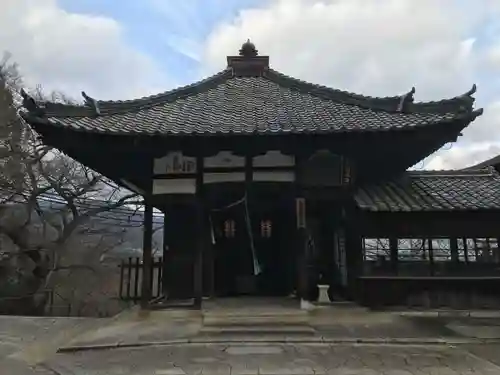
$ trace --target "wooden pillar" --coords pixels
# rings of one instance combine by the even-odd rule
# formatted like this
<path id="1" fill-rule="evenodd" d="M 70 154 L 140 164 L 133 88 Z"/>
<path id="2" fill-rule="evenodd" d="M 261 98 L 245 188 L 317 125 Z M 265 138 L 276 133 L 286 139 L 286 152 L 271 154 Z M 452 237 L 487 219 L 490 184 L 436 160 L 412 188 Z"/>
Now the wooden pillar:
<path id="1" fill-rule="evenodd" d="M 389 238 L 390 258 L 390 262 L 391 272 L 394 276 L 398 274 L 398 238 L 392 236 Z"/>
<path id="2" fill-rule="evenodd" d="M 451 260 L 454 265 L 455 265 L 459 263 L 458 243 L 458 242 L 456 237 L 452 237 L 449 239 L 450 243 Z"/>
<path id="3" fill-rule="evenodd" d="M 203 211 L 201 203 L 197 200 L 195 203 L 196 227 L 196 237 L 197 235 L 196 247 L 194 257 L 194 267 L 193 271 L 194 281 L 193 283 L 194 287 L 194 304 L 196 308 L 201 308 L 202 304 L 203 288 L 203 250 L 205 237 L 204 228 Z"/>
<path id="4" fill-rule="evenodd" d="M 169 217 L 170 213 L 167 205 L 164 209 L 163 226 L 162 256 L 161 273 L 161 293 L 163 296 L 167 296 L 169 291 L 168 283 L 169 271 L 169 226 Z"/>
<path id="5" fill-rule="evenodd" d="M 204 278 L 204 282 L 206 286 L 205 292 L 210 298 L 215 297 L 215 248 L 213 242 L 212 233 L 211 222 L 209 218 L 210 213 L 207 207 L 206 201 L 204 201 L 205 206 L 205 214 L 206 236 L 206 246 L 203 261 L 205 265 L 204 271 L 206 271 L 206 278 Z"/>
<path id="6" fill-rule="evenodd" d="M 295 251 L 296 259 L 296 265 L 295 269 L 297 278 L 296 287 L 297 296 L 302 299 L 306 298 L 309 286 L 308 285 L 308 269 L 306 259 L 307 233 L 306 228 L 307 206 L 305 196 L 304 198 L 302 161 L 305 157 L 300 152 L 295 154 L 295 205 L 296 227 L 296 247 Z"/>
<path id="7" fill-rule="evenodd" d="M 430 276 L 434 276 L 435 272 L 434 257 L 433 247 L 432 238 L 428 238 L 424 240 L 427 241 L 428 245 L 428 249 L 429 255 L 428 259 L 429 263 L 429 272 Z"/>
<path id="8" fill-rule="evenodd" d="M 358 279 L 363 273 L 363 239 L 359 231 L 357 223 L 357 216 L 355 212 L 355 207 L 351 204 L 346 204 L 343 209 L 344 211 L 342 223 L 342 227 L 344 228 L 345 240 L 346 263 L 345 267 L 347 274 L 347 290 L 351 298 L 355 300 L 361 300 L 362 290 Z"/>
<path id="9" fill-rule="evenodd" d="M 204 160 L 202 156 L 197 156 L 196 161 L 197 168 L 196 173 L 196 195 L 194 204 L 195 220 L 196 224 L 195 228 L 196 242 L 196 247 L 194 256 L 193 273 L 194 278 L 193 282 L 194 296 L 194 303 L 195 307 L 201 309 L 202 304 L 203 290 L 203 250 L 205 245 L 206 235 L 203 195 L 203 162 Z"/>
<path id="10" fill-rule="evenodd" d="M 296 199 L 296 209 L 297 231 L 297 270 L 298 276 L 297 291 L 299 298 L 305 299 L 308 291 L 308 268 L 306 252 L 307 250 L 307 242 L 306 219 L 306 198 L 299 196 Z"/>
<path id="11" fill-rule="evenodd" d="M 153 207 L 148 198 L 145 198 L 145 205 L 143 227 L 143 267 L 141 291 L 141 308 L 147 308 L 152 297 L 152 290 L 151 286 L 152 278 L 152 269 L 153 265 L 152 248 L 153 222 Z"/>

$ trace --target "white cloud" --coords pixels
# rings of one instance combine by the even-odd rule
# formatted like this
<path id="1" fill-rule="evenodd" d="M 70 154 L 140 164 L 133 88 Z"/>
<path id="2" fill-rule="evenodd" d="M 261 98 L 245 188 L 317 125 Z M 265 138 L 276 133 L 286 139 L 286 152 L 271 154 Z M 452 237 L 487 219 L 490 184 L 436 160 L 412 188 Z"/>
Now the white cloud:
<path id="1" fill-rule="evenodd" d="M 83 90 L 100 99 L 125 99 L 160 91 L 163 79 L 161 71 L 150 58 L 131 47 L 125 42 L 120 24 L 110 18 L 94 15 L 73 14 L 59 8 L 56 0 L 3 0 L 0 16 L 0 51 L 9 51 L 19 65 L 29 85 L 41 84 L 46 90 L 58 90 L 80 99 L 79 93 Z"/>
<path id="2" fill-rule="evenodd" d="M 262 54 L 270 55 L 272 67 L 283 72 L 306 80 L 368 95 L 393 95 L 406 92 L 415 85 L 417 100 L 434 100 L 457 95 L 467 91 L 474 82 L 479 84 L 478 105 L 487 107 L 483 117 L 476 121 L 452 149 L 438 154 L 437 159 L 428 166 L 457 167 L 469 164 L 471 160 L 500 151 L 494 146 L 476 150 L 478 142 L 500 143 L 500 112 L 497 104 L 490 104 L 495 100 L 500 100 L 500 91 L 490 84 L 488 74 L 493 72 L 493 63 L 498 57 L 493 46 L 485 44 L 481 31 L 486 21 L 499 14 L 498 2 L 486 0 L 472 2 L 449 0 L 322 0 L 273 0 L 265 7 L 241 11 L 237 19 L 220 24 L 207 38 L 204 51 L 205 73 L 222 68 L 225 62 L 224 57 L 229 54 L 235 54 L 243 41 L 250 37 Z M 490 27 L 488 31 L 497 30 L 500 38 L 500 27 Z M 488 40 L 494 39 L 490 34 Z"/>
<path id="3" fill-rule="evenodd" d="M 460 168 L 474 165 L 499 154 L 500 154 L 500 99 L 491 103 L 485 107 L 485 111 L 486 115 L 478 118 L 469 127 L 464 130 L 463 135 L 451 149 L 447 147 L 428 158 L 428 163 L 425 163 L 425 167 L 429 169 L 441 169 Z"/>

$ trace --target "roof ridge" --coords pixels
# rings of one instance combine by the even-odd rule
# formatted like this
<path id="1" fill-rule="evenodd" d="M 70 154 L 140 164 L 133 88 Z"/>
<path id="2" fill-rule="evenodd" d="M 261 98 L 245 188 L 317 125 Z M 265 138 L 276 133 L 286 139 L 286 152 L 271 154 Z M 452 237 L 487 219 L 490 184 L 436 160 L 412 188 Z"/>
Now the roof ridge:
<path id="1" fill-rule="evenodd" d="M 324 99 L 338 101 L 344 104 L 348 104 L 367 108 L 368 109 L 376 109 L 396 112 L 397 106 L 401 100 L 402 95 L 382 97 L 368 96 L 334 88 L 327 86 L 306 81 L 290 76 L 270 68 L 264 72 L 264 77 L 280 85 L 300 91 L 306 91 L 308 94 L 319 97 Z"/>
<path id="2" fill-rule="evenodd" d="M 160 93 L 129 100 L 96 100 L 92 98 L 99 109 L 99 115 L 103 116 L 116 114 L 126 112 L 132 112 L 180 99 L 210 88 L 219 84 L 229 78 L 232 78 L 232 70 L 227 68 L 220 72 L 187 85 L 182 86 L 166 91 Z M 93 108 L 85 104 L 80 105 L 56 103 L 47 101 L 39 103 L 44 109 L 47 116 L 62 117 L 82 117 L 96 114 Z M 82 91 L 82 95 L 87 96 Z"/>
<path id="3" fill-rule="evenodd" d="M 284 87 L 306 93 L 323 99 L 376 111 L 382 111 L 390 113 L 416 113 L 437 114 L 454 113 L 473 114 L 478 115 L 482 114 L 482 109 L 474 111 L 473 104 L 475 99 L 471 96 L 476 90 L 476 84 L 464 94 L 449 99 L 427 102 L 413 102 L 414 88 L 402 95 L 381 97 L 367 96 L 301 80 L 284 74 L 268 67 L 262 73 L 262 77 Z M 127 112 L 132 112 L 184 98 L 216 86 L 225 81 L 234 77 L 232 67 L 228 67 L 215 74 L 193 83 L 156 94 L 128 100 L 96 100 L 82 92 L 86 103 L 80 104 L 65 104 L 46 101 L 38 103 L 48 117 L 81 117 L 98 115 L 103 116 Z"/>
<path id="4" fill-rule="evenodd" d="M 495 156 L 487 159 L 468 167 L 466 167 L 462 170 L 479 169 L 491 167 L 495 165 L 500 164 L 500 154 Z"/>
<path id="5" fill-rule="evenodd" d="M 475 99 L 472 95 L 477 91 L 477 86 L 478 85 L 474 84 L 469 90 L 462 94 L 451 98 L 443 99 L 435 101 L 427 101 L 415 102 L 410 105 L 410 109 L 416 112 L 439 113 L 446 113 L 446 111 L 472 111 Z"/>
<path id="6" fill-rule="evenodd" d="M 326 99 L 338 101 L 347 104 L 359 106 L 375 110 L 382 110 L 390 112 L 402 112 L 401 104 L 407 104 L 405 112 L 422 113 L 444 113 L 451 112 L 472 111 L 475 99 L 471 96 L 476 92 L 477 88 L 475 84 L 465 93 L 454 97 L 436 101 L 418 102 L 413 102 L 414 87 L 406 93 L 401 95 L 381 97 L 363 95 L 318 84 L 313 83 L 290 76 L 270 68 L 264 72 L 264 76 L 274 82 L 281 85 L 285 85 L 292 89 L 296 89 L 299 91 L 306 91 L 310 94 L 316 96 Z M 407 103 L 401 103 L 406 99 Z"/>
<path id="7" fill-rule="evenodd" d="M 405 175 L 412 177 L 424 177 L 422 178 L 431 177 L 468 177 L 472 176 L 479 177 L 500 177 L 499 173 L 493 168 L 477 168 L 479 169 L 445 170 L 447 169 L 439 170 L 425 170 L 417 171 L 413 170 L 409 171 L 406 171 Z"/>

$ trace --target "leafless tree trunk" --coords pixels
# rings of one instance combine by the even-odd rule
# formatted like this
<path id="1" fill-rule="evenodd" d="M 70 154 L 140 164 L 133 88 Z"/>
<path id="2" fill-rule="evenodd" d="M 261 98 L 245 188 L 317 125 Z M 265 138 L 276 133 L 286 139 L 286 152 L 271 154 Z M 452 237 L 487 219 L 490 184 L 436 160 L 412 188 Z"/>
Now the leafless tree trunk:
<path id="1" fill-rule="evenodd" d="M 9 308 L 17 312 L 40 313 L 47 300 L 46 290 L 52 287 L 54 277 L 60 270 L 91 268 L 91 264 L 61 264 L 61 259 L 68 251 L 69 240 L 76 234 L 82 234 L 91 220 L 101 214 L 126 205 L 139 203 L 135 194 L 127 194 L 102 176 L 41 143 L 37 135 L 26 125 L 18 114 L 20 104 L 17 95 L 22 84 L 16 65 L 9 63 L 9 58 L 3 58 L 0 67 L 0 163 L 1 167 L 0 180 L 0 279 L 15 280 L 16 292 L 11 292 L 0 289 L 0 311 L 2 304 L 2 294 Z M 121 242 L 118 238 L 110 242 L 96 241 L 95 248 L 106 252 L 111 244 Z M 67 101 L 66 96 L 53 94 L 52 98 Z M 43 94 L 38 88 L 34 94 L 35 98 Z M 107 235 L 102 233 L 102 239 Z"/>

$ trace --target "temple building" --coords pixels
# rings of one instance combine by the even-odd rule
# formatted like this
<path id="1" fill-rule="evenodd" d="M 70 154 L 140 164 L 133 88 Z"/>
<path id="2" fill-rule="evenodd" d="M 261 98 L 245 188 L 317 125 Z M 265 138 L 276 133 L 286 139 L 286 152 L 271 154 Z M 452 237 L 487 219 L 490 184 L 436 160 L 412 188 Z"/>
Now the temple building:
<path id="1" fill-rule="evenodd" d="M 347 300 L 373 307 L 400 305 L 470 307 L 500 306 L 500 255 L 497 239 L 500 235 L 500 174 L 492 167 L 455 171 L 407 171 L 411 167 L 448 143 L 454 142 L 483 110 L 473 108 L 475 87 L 460 96 L 433 102 L 414 102 L 415 89 L 393 97 L 369 97 L 302 81 L 270 68 L 268 56 L 260 56 L 253 44 L 247 41 L 236 56 L 227 56 L 227 68 L 204 80 L 160 94 L 127 101 L 98 101 L 84 94 L 85 105 L 69 105 L 35 101 L 24 93 L 24 119 L 39 133 L 43 141 L 126 188 L 141 194 L 146 202 L 141 297 L 144 308 L 165 301 L 189 300 L 198 309 L 205 297 L 244 296 L 296 296 L 309 301 L 318 297 L 318 285 L 327 285 L 330 300 Z M 165 212 L 164 249 L 161 278 L 162 298 L 152 297 L 152 207 Z"/>

